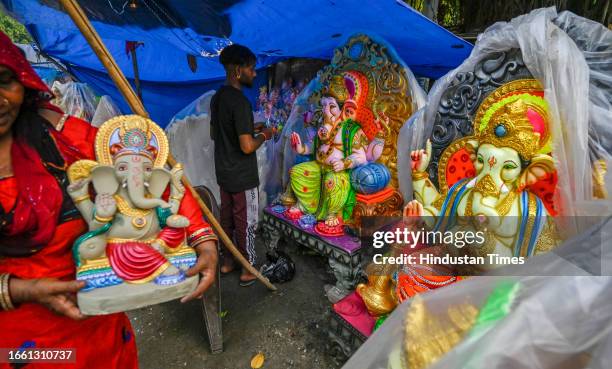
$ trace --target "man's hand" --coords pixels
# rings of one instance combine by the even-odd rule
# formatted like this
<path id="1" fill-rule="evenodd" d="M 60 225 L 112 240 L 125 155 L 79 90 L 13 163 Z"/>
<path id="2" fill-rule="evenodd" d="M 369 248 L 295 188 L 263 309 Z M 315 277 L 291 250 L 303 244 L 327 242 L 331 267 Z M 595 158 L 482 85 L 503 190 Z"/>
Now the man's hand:
<path id="1" fill-rule="evenodd" d="M 271 127 L 264 127 L 260 132 L 260 134 L 263 134 L 265 138 L 266 141 L 271 139 L 273 138 L 275 133 L 275 129 Z"/>
<path id="2" fill-rule="evenodd" d="M 86 286 L 84 281 L 62 281 L 55 279 L 48 278 L 36 279 L 26 279 L 10 278 L 10 293 L 12 301 L 16 304 L 25 303 L 38 303 L 46 307 L 54 313 L 68 317 L 72 319 L 79 320 L 86 318 L 80 311 L 77 305 L 76 293 Z"/>
<path id="3" fill-rule="evenodd" d="M 254 132 L 257 133 L 261 132 L 266 126 L 265 127 L 265 123 L 261 122 L 259 122 L 254 124 Z"/>
<path id="4" fill-rule="evenodd" d="M 198 258 L 195 265 L 186 272 L 187 277 L 196 276 L 199 272 L 201 274 L 201 278 L 197 287 L 192 293 L 182 298 L 180 302 L 184 303 L 197 298 L 201 298 L 206 290 L 212 285 L 217 275 L 217 268 L 218 256 L 216 244 L 215 240 L 209 240 L 197 245 L 195 248 L 198 254 Z"/>

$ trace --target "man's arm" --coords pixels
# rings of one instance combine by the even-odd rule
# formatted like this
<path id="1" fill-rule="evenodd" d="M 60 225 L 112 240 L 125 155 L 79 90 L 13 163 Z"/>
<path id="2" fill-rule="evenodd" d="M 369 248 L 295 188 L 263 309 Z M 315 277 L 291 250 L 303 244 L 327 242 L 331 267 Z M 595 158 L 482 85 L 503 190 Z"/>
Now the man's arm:
<path id="1" fill-rule="evenodd" d="M 256 151 L 266 140 L 264 134 L 258 134 L 254 137 L 249 134 L 244 134 L 239 136 L 240 148 L 244 154 L 250 154 Z"/>
<path id="2" fill-rule="evenodd" d="M 273 128 L 263 128 L 259 134 L 258 132 L 254 137 L 250 134 L 241 134 L 239 137 L 240 147 L 244 154 L 250 154 L 254 152 L 267 140 L 272 138 L 273 134 Z"/>

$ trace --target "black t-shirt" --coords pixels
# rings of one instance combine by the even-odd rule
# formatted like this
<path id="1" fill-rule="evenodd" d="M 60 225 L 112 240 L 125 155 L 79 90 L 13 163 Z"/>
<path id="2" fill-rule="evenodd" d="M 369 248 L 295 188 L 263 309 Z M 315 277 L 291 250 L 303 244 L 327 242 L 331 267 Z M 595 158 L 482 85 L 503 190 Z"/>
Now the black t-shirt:
<path id="1" fill-rule="evenodd" d="M 211 101 L 211 136 L 215 144 L 215 165 L 217 182 L 226 192 L 241 192 L 258 186 L 259 182 L 256 153 L 246 154 L 240 149 L 239 136 L 245 134 L 254 135 L 254 121 L 251 103 L 241 91 L 229 85 L 224 85 L 216 92 Z"/>

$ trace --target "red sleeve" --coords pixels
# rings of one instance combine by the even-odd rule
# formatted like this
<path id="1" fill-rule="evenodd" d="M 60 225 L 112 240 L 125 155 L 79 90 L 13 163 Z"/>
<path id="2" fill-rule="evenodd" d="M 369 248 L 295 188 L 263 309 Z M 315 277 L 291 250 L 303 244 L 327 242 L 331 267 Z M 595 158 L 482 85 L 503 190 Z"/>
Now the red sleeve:
<path id="1" fill-rule="evenodd" d="M 195 245 L 203 241 L 210 240 L 217 240 L 217 236 L 214 234 L 210 225 L 204 218 L 204 216 L 197 202 L 189 189 L 186 189 L 184 198 L 182 199 L 178 214 L 185 216 L 190 220 L 190 224 L 187 229 L 187 238 L 189 245 Z"/>
<path id="2" fill-rule="evenodd" d="M 63 137 L 69 145 L 77 149 L 80 154 L 79 156 L 84 156 L 79 159 L 88 159 L 95 160 L 95 151 L 94 147 L 95 143 L 95 137 L 98 129 L 85 121 L 75 117 L 71 116 L 66 120 L 60 133 L 61 137 Z"/>

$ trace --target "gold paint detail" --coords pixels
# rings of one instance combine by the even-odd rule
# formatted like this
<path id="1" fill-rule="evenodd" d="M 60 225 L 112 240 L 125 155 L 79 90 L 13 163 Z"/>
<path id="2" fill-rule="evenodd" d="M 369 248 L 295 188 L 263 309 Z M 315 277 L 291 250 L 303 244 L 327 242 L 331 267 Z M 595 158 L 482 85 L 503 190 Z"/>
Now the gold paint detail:
<path id="1" fill-rule="evenodd" d="M 79 267 L 78 272 L 79 273 L 86 272 L 86 271 L 103 269 L 112 267 L 110 265 L 109 259 L 105 256 L 99 258 L 87 260 L 87 259 L 83 261 L 83 264 Z"/>
<path id="2" fill-rule="evenodd" d="M 499 203 L 495 208 L 499 215 L 500 216 L 504 216 L 508 214 L 511 208 L 514 203 L 517 196 L 517 193 L 514 191 L 510 191 Z"/>
<path id="3" fill-rule="evenodd" d="M 423 180 L 429 178 L 429 173 L 425 171 L 422 172 L 418 171 L 413 171 L 412 174 L 412 181 L 416 181 Z"/>
<path id="4" fill-rule="evenodd" d="M 170 262 L 167 261 L 159 267 L 158 266 L 157 270 L 150 275 L 144 278 L 139 280 L 131 281 L 125 280 L 126 283 L 133 284 L 143 284 L 151 282 L 151 281 L 164 272 L 171 266 Z"/>
<path id="5" fill-rule="evenodd" d="M 475 305 L 467 302 L 452 306 L 440 314 L 432 314 L 420 295 L 413 297 L 405 319 L 404 346 L 405 361 L 409 369 L 424 369 L 433 364 L 460 342 L 475 323 L 479 310 Z"/>
<path id="6" fill-rule="evenodd" d="M 474 121 L 474 135 L 481 145 L 486 143 L 499 147 L 509 147 L 518 152 L 524 160 L 529 160 L 548 144 L 550 140 L 550 133 L 543 137 L 533 131 L 533 127 L 526 115 L 527 109 L 535 110 L 548 121 L 548 113 L 543 107 L 526 99 L 521 99 L 510 102 L 496 110 L 486 127 L 480 130 L 481 122 L 490 108 L 496 108 L 495 104 L 510 94 L 516 95 L 521 94 L 529 94 L 535 98 L 534 92 L 542 92 L 541 84 L 536 79 L 520 79 L 505 84 L 494 91 L 482 102 L 477 111 Z M 503 138 L 496 136 L 495 131 L 497 124 L 503 124 L 508 132 Z"/>
<path id="7" fill-rule="evenodd" d="M 475 185 L 472 192 L 477 192 L 481 193 L 483 197 L 493 196 L 494 197 L 500 197 L 500 189 L 497 187 L 490 174 L 487 174 L 479 180 Z"/>
<path id="8" fill-rule="evenodd" d="M 163 168 L 167 161 L 169 153 L 169 146 L 167 137 L 162 129 L 155 123 L 151 120 L 138 115 L 125 115 L 112 118 L 107 121 L 100 127 L 96 136 L 95 146 L 96 152 L 96 157 L 99 163 L 103 165 L 113 165 L 113 159 L 110 150 L 111 137 L 117 133 L 120 135 L 130 129 L 137 128 L 147 133 L 148 138 L 155 137 L 158 147 L 157 155 L 154 162 L 154 166 L 158 168 Z"/>
<path id="9" fill-rule="evenodd" d="M 607 172 L 607 162 L 603 159 L 598 159 L 593 163 L 592 167 L 593 189 L 593 197 L 601 199 L 607 199 L 608 195 L 605 182 L 605 176 Z"/>
<path id="10" fill-rule="evenodd" d="M 120 213 L 127 216 L 137 218 L 143 218 L 147 216 L 151 213 L 151 209 L 144 210 L 131 207 L 128 202 L 119 195 L 115 195 L 113 196 L 116 201 L 117 208 Z"/>
<path id="11" fill-rule="evenodd" d="M 79 160 L 70 165 L 67 171 L 67 175 L 70 183 L 74 183 L 82 179 L 85 179 L 91 177 L 91 170 L 99 164 L 92 160 Z"/>
<path id="12" fill-rule="evenodd" d="M 474 154 L 474 149 L 468 142 L 475 139 L 472 135 L 467 137 L 464 137 L 453 142 L 444 150 L 438 161 L 438 180 L 440 192 L 447 192 L 449 188 L 446 179 L 446 168 L 451 157 L 459 150 L 464 148 L 467 149 L 470 154 Z"/>

